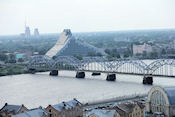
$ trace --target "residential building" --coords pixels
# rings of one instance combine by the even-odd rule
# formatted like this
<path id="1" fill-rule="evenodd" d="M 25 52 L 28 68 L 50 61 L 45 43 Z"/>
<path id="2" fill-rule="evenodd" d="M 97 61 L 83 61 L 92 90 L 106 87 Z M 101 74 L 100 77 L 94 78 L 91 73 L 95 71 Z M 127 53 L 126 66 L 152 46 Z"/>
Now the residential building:
<path id="1" fill-rule="evenodd" d="M 152 116 L 156 114 L 156 116 L 159 112 L 162 116 L 162 114 L 166 116 L 167 117 L 174 117 L 175 115 L 175 87 L 162 87 L 156 86 L 154 87 L 149 91 L 147 100 L 146 105 L 146 112 L 147 116 Z"/>
<path id="2" fill-rule="evenodd" d="M 101 109 L 94 109 L 89 112 L 88 113 L 86 116 L 87 117 L 117 117 L 117 114 L 115 110 Z"/>
<path id="3" fill-rule="evenodd" d="M 0 117 L 10 117 L 10 116 L 25 112 L 25 111 L 29 111 L 28 110 L 24 105 L 10 105 L 6 103 L 0 110 Z"/>
<path id="4" fill-rule="evenodd" d="M 145 107 L 142 103 L 138 102 L 133 102 L 131 103 L 130 101 L 129 103 L 117 104 L 116 103 L 112 109 L 116 110 L 117 114 L 117 117 L 144 117 L 144 107 Z"/>
<path id="5" fill-rule="evenodd" d="M 135 45 L 134 43 L 133 48 L 133 55 L 140 54 L 142 54 L 144 51 L 148 53 L 152 52 L 152 46 L 145 43 L 142 45 Z"/>
<path id="6" fill-rule="evenodd" d="M 82 117 L 83 115 L 83 106 L 78 100 L 74 99 L 72 100 L 67 102 L 63 102 L 59 104 L 53 105 L 49 105 L 45 110 L 49 112 L 50 113 L 50 117 Z"/>
<path id="7" fill-rule="evenodd" d="M 31 110 L 18 114 L 11 116 L 14 117 L 49 117 L 50 116 L 49 112 L 45 111 L 47 110 L 42 109 L 42 107 L 38 107 L 40 108 L 32 109 Z"/>

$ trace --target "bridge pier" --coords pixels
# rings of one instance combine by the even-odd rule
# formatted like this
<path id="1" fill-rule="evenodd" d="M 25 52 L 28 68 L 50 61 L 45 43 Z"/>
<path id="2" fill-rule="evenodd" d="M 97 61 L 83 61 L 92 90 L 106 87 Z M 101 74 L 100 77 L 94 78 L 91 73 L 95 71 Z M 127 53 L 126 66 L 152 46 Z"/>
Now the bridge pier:
<path id="1" fill-rule="evenodd" d="M 108 74 L 106 80 L 109 81 L 115 81 L 116 79 L 116 74 Z"/>
<path id="2" fill-rule="evenodd" d="M 94 72 L 93 71 L 92 76 L 100 75 L 102 74 L 98 72 Z"/>
<path id="3" fill-rule="evenodd" d="M 35 72 L 35 69 L 29 69 L 29 73 L 35 74 L 36 70 Z"/>
<path id="4" fill-rule="evenodd" d="M 77 72 L 76 74 L 76 78 L 85 78 L 85 72 Z"/>
<path id="5" fill-rule="evenodd" d="M 153 83 L 153 79 L 152 75 L 148 75 L 150 76 L 144 76 L 143 80 L 143 84 L 145 84 L 152 85 Z"/>
<path id="6" fill-rule="evenodd" d="M 58 70 L 52 70 L 50 73 L 51 76 L 57 76 L 58 74 Z"/>

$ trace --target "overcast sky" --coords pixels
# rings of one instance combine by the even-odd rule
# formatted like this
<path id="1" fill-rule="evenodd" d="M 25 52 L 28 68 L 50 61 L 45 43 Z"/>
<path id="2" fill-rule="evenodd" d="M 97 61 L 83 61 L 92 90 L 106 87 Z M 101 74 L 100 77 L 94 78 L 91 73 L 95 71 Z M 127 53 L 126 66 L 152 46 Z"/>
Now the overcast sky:
<path id="1" fill-rule="evenodd" d="M 41 33 L 56 33 L 60 32 L 65 28 L 70 28 L 74 32 L 81 32 L 104 31 L 127 30 L 150 29 L 154 29 L 175 28 L 175 0 L 0 0 L 0 35 L 13 34 L 19 34 L 24 32 L 24 23 L 26 18 L 27 24 L 30 28 L 33 34 L 33 29 L 37 27 Z"/>

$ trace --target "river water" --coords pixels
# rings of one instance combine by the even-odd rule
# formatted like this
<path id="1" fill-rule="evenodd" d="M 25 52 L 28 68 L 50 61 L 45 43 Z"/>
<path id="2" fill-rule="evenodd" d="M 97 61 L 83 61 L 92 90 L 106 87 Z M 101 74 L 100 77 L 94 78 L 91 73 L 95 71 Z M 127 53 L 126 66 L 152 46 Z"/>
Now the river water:
<path id="1" fill-rule="evenodd" d="M 106 81 L 106 74 L 102 74 L 99 76 L 91 76 L 91 73 L 86 73 L 86 79 L 76 79 L 75 76 L 76 72 L 70 71 L 72 72 L 66 71 L 60 71 L 58 76 L 49 76 L 49 72 L 40 73 L 34 74 L 25 74 L 8 76 L 0 77 L 0 108 L 7 102 L 10 104 L 24 104 L 26 107 L 31 108 L 42 106 L 45 107 L 49 104 L 55 104 L 75 98 L 76 98 L 82 102 L 89 102 L 106 99 L 122 96 L 136 94 L 144 94 L 148 92 L 152 86 L 142 84 L 143 76 L 121 75 L 116 75 L 116 81 L 112 82 Z M 171 78 L 164 78 L 154 77 L 154 82 L 153 86 L 159 85 L 160 86 L 175 86 L 175 79 Z"/>

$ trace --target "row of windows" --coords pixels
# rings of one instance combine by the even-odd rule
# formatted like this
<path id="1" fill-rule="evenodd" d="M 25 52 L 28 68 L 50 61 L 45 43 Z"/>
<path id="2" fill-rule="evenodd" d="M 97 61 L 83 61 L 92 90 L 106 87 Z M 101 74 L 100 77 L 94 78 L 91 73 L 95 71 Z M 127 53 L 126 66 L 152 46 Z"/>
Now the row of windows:
<path id="1" fill-rule="evenodd" d="M 160 91 L 154 91 L 151 96 L 151 103 L 150 101 L 151 105 L 151 111 L 154 112 L 164 112 L 164 107 L 166 104 L 165 99 L 163 95 Z"/>

